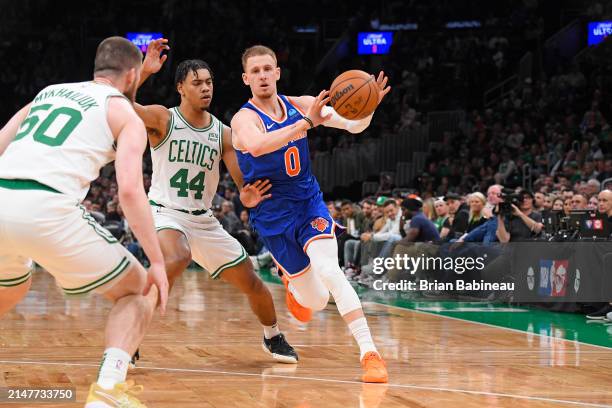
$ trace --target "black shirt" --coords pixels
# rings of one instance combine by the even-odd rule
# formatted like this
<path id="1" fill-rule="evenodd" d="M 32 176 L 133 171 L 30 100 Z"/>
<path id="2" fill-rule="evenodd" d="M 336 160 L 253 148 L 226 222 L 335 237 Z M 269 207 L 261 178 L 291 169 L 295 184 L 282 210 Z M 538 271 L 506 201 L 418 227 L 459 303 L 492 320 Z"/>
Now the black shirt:
<path id="1" fill-rule="evenodd" d="M 530 227 L 527 226 L 519 216 L 513 215 L 514 216 L 505 219 L 504 221 L 506 228 L 510 235 L 510 240 L 511 242 L 531 239 L 536 237 L 538 235 L 536 233 L 531 231 Z M 542 221 L 542 217 L 540 213 L 536 211 L 533 211 L 527 216 L 536 222 L 541 223 Z"/>
<path id="2" fill-rule="evenodd" d="M 469 212 L 466 210 L 459 210 L 455 216 L 451 226 L 449 219 L 444 222 L 443 227 L 449 229 L 449 234 L 447 235 L 447 239 L 453 239 L 461 237 L 467 230 L 469 221 Z"/>

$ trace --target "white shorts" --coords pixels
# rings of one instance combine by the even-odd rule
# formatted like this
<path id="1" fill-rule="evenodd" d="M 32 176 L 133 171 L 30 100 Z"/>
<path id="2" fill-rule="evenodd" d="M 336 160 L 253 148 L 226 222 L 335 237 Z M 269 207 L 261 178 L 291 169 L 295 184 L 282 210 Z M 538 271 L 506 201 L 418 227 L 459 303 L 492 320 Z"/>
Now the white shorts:
<path id="1" fill-rule="evenodd" d="M 194 215 L 163 207 L 152 205 L 152 209 L 155 226 L 157 231 L 168 229 L 176 230 L 184 234 L 189 244 L 193 260 L 207 271 L 213 279 L 217 279 L 224 270 L 235 266 L 248 259 L 246 251 L 239 242 L 226 231 L 214 216 L 210 210 L 201 215 Z"/>
<path id="2" fill-rule="evenodd" d="M 31 275 L 33 260 L 53 275 L 66 295 L 83 295 L 93 291 L 104 293 L 120 280 L 123 273 L 129 270 L 130 264 L 138 262 L 109 232 L 98 224 L 74 199 L 60 193 L 35 189 L 25 190 L 17 190 L 0 187 L 0 287 L 16 286 L 27 281 Z"/>

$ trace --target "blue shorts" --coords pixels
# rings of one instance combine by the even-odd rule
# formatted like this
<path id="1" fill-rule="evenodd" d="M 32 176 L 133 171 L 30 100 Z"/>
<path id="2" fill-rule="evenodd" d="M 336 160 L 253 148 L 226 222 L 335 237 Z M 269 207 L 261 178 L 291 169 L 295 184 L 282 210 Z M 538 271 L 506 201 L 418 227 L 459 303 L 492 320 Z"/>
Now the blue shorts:
<path id="1" fill-rule="evenodd" d="M 270 251 L 275 262 L 281 271 L 290 279 L 297 277 L 306 272 L 310 266 L 310 261 L 306 251 L 310 243 L 316 239 L 331 238 L 341 234 L 346 229 L 335 223 L 322 199 L 322 195 L 320 194 L 304 202 L 294 209 L 295 213 L 295 219 L 282 234 L 266 236 L 261 237 L 266 247 Z"/>

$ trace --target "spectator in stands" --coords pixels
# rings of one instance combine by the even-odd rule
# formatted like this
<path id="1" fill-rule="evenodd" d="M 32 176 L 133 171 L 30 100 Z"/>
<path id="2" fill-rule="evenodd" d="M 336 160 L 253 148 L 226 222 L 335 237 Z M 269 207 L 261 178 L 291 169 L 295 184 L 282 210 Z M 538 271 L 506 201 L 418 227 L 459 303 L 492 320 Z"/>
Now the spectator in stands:
<path id="1" fill-rule="evenodd" d="M 363 232 L 368 232 L 372 231 L 372 228 L 375 220 L 374 216 L 373 211 L 376 206 L 375 202 L 370 199 L 364 199 L 361 204 L 361 211 L 365 217 L 363 227 Z"/>
<path id="2" fill-rule="evenodd" d="M 354 205 L 350 200 L 345 200 L 341 202 L 342 224 L 346 229 L 345 233 L 338 237 L 339 258 L 345 268 L 354 268 L 356 261 L 357 254 L 359 253 L 360 238 L 360 234 L 365 231 L 366 216 L 360 211 L 356 210 Z"/>
<path id="3" fill-rule="evenodd" d="M 612 159 L 608 158 L 606 158 L 604 162 L 603 168 L 603 172 L 602 170 L 597 177 L 597 180 L 603 183 L 605 179 L 612 178 Z"/>
<path id="4" fill-rule="evenodd" d="M 480 192 L 476 192 L 469 195 L 468 196 L 469 213 L 468 224 L 465 232 L 469 232 L 486 222 L 486 218 L 484 217 L 483 210 L 486 203 L 486 199 L 484 195 Z"/>
<path id="5" fill-rule="evenodd" d="M 588 205 L 588 201 L 586 197 L 582 194 L 574 194 L 571 200 L 572 210 L 583 210 L 587 209 Z"/>
<path id="6" fill-rule="evenodd" d="M 469 219 L 469 210 L 463 201 L 463 197 L 455 193 L 448 193 L 445 197 L 445 201 L 447 202 L 449 209 L 449 216 L 443 226 L 440 237 L 447 240 L 456 239 L 462 236 L 467 230 Z"/>
<path id="7" fill-rule="evenodd" d="M 592 210 L 597 210 L 598 208 L 598 196 L 596 195 L 594 195 L 590 197 L 588 202 L 587 209 Z"/>
<path id="8" fill-rule="evenodd" d="M 521 199 L 519 208 L 511 204 L 513 212 L 511 217 L 506 217 L 501 214 L 498 215 L 498 221 L 497 234 L 499 241 L 503 243 L 508 242 L 520 241 L 533 238 L 540 234 L 543 227 L 541 214 L 533 209 L 534 196 L 529 190 L 524 190 L 520 193 Z"/>
<path id="9" fill-rule="evenodd" d="M 402 215 L 397 205 L 396 201 L 392 199 L 388 199 L 383 206 L 383 210 L 385 215 L 386 221 L 383 227 L 378 232 L 362 234 L 361 239 L 366 242 L 370 240 L 377 242 L 384 242 L 381 252 L 377 255 L 380 257 L 388 257 L 395 243 L 401 239 L 400 230 L 400 220 Z"/>
<path id="10" fill-rule="evenodd" d="M 543 200 L 543 210 L 551 210 L 553 206 L 554 196 L 555 195 L 550 194 L 546 194 Z"/>
<path id="11" fill-rule="evenodd" d="M 410 194 L 401 204 L 402 210 L 402 219 L 400 223 L 400 232 L 402 238 L 397 245 L 403 245 L 414 242 L 434 242 L 439 240 L 440 236 L 434 223 L 425 216 L 421 210 L 422 206 L 422 201 L 418 196 Z"/>
<path id="12" fill-rule="evenodd" d="M 247 210 L 242 210 L 240 214 L 239 223 L 235 228 L 233 235 L 240 243 L 245 249 L 249 255 L 257 255 L 263 246 L 263 244 L 259 242 L 259 237 L 252 227 L 250 223 L 248 212 Z"/>
<path id="13" fill-rule="evenodd" d="M 339 224 L 341 224 L 341 211 L 334 201 L 328 201 L 326 204 L 331 217 L 335 221 Z"/>
<path id="14" fill-rule="evenodd" d="M 434 206 L 437 217 L 434 221 L 434 223 L 439 232 L 443 229 L 442 228 L 448 217 L 449 210 L 448 205 L 444 200 L 443 197 L 440 197 L 435 200 Z"/>
<path id="15" fill-rule="evenodd" d="M 611 227 L 612 225 L 612 191 L 607 189 L 601 191 L 598 195 L 598 209 L 599 213 L 607 215 Z"/>
<path id="16" fill-rule="evenodd" d="M 241 223 L 234 211 L 234 207 L 232 202 L 226 200 L 222 202 L 219 216 L 220 218 L 220 222 L 223 227 L 228 233 L 233 234 L 239 230 Z"/>
<path id="17" fill-rule="evenodd" d="M 552 209 L 554 211 L 563 211 L 564 209 L 564 201 L 562 198 L 558 197 L 559 198 L 555 198 L 553 202 Z"/>
<path id="18" fill-rule="evenodd" d="M 534 195 L 534 210 L 539 211 L 541 212 L 544 208 L 545 194 L 541 192 L 535 192 Z"/>
<path id="19" fill-rule="evenodd" d="M 117 210 L 118 205 L 114 202 L 112 201 L 108 203 L 107 202 L 106 210 L 107 208 L 106 218 L 105 216 L 107 222 L 109 221 L 122 222 L 122 218 L 119 214 Z"/>
<path id="20" fill-rule="evenodd" d="M 493 217 L 493 211 L 499 203 L 501 199 L 501 192 L 504 186 L 497 184 L 495 184 L 490 186 L 487 190 L 487 202 L 483 211 L 485 218 L 489 218 Z"/>
<path id="21" fill-rule="evenodd" d="M 90 199 L 85 199 L 82 203 L 83 207 L 87 210 L 88 213 L 92 215 L 95 220 L 100 224 L 104 224 L 106 218 L 104 214 L 100 211 L 100 206 L 96 204 L 94 207 L 94 205 Z"/>
<path id="22" fill-rule="evenodd" d="M 233 186 L 225 187 L 225 191 L 224 198 L 229 201 L 232 202 L 234 209 L 235 215 L 239 216 L 244 208 L 240 200 L 239 194 L 237 193 L 235 188 Z"/>
<path id="23" fill-rule="evenodd" d="M 594 178 L 590 178 L 586 183 L 586 188 L 585 193 L 589 195 L 595 195 L 599 192 L 601 188 L 601 183 L 596 179 Z"/>
<path id="24" fill-rule="evenodd" d="M 564 216 L 569 216 L 573 207 L 572 198 L 565 198 L 563 204 L 563 210 Z"/>
<path id="25" fill-rule="evenodd" d="M 433 222 L 437 219 L 437 216 L 434 204 L 436 200 L 432 197 L 430 197 L 423 201 L 423 205 L 422 210 L 426 218 Z"/>
<path id="26" fill-rule="evenodd" d="M 501 156 L 502 156 L 502 160 L 498 168 L 498 172 L 494 176 L 495 182 L 498 184 L 510 184 L 513 186 L 517 184 L 513 179 L 517 174 L 518 170 L 515 162 L 511 159 L 511 155 L 508 149 L 503 148 Z"/>

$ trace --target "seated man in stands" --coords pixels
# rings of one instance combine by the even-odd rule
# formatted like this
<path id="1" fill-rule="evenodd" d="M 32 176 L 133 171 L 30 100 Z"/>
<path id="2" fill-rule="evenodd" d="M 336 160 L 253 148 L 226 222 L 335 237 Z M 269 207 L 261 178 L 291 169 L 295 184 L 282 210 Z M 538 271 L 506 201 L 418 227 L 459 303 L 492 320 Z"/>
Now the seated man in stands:
<path id="1" fill-rule="evenodd" d="M 469 211 L 466 204 L 463 201 L 463 197 L 455 193 L 448 193 L 444 199 L 448 204 L 450 216 L 445 222 L 439 237 L 447 240 L 456 239 L 463 235 L 467 231 L 469 220 Z"/>
<path id="2" fill-rule="evenodd" d="M 392 258 L 407 255 L 411 257 L 419 256 L 420 253 L 426 252 L 433 256 L 437 251 L 437 247 L 428 243 L 438 242 L 440 238 L 438 231 L 434 223 L 425 216 L 421 210 L 423 204 L 421 198 L 411 193 L 401 204 L 402 212 L 401 226 L 400 231 L 403 238 L 396 244 L 392 254 Z M 389 281 L 395 282 L 408 277 L 405 273 L 410 273 L 394 267 L 387 271 Z"/>
<path id="3" fill-rule="evenodd" d="M 418 196 L 411 194 L 401 204 L 403 214 L 400 224 L 400 233 L 403 237 L 396 245 L 403 245 L 415 242 L 435 242 L 439 241 L 440 237 L 434 223 L 427 218 L 421 211 L 422 205 L 422 201 Z"/>
<path id="4" fill-rule="evenodd" d="M 349 200 L 344 200 L 341 204 L 342 224 L 346 229 L 345 233 L 338 237 L 339 259 L 342 261 L 345 268 L 354 268 L 354 259 L 359 247 L 360 234 L 365 231 L 366 216 Z"/>
<path id="5" fill-rule="evenodd" d="M 378 256 L 383 257 L 388 257 L 392 250 L 395 243 L 401 239 L 400 230 L 400 221 L 402 215 L 395 200 L 393 199 L 389 199 L 383 203 L 383 211 L 386 218 L 386 221 L 381 230 L 375 233 L 368 233 L 362 234 L 361 239 L 366 242 L 370 240 L 377 242 L 384 242 L 382 249 Z"/>

